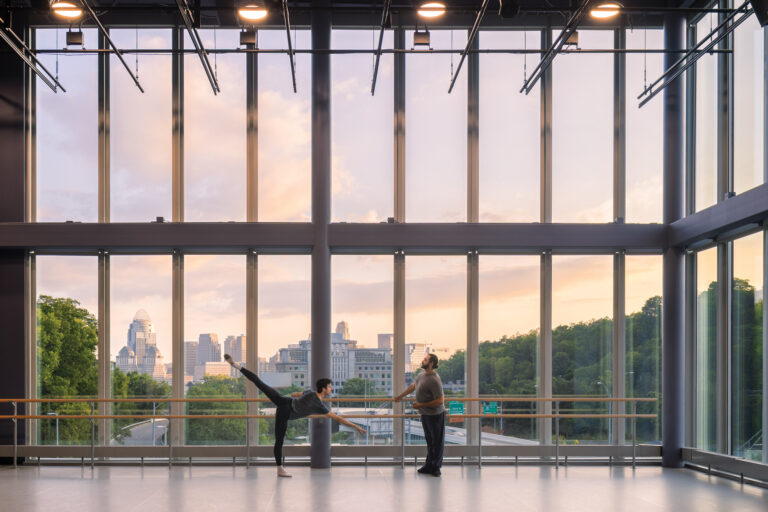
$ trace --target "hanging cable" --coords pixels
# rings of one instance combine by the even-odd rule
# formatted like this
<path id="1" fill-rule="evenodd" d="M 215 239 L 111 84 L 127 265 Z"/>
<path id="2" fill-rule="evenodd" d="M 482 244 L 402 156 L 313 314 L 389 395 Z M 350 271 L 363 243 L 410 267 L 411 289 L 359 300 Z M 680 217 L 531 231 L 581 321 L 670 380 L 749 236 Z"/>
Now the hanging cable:
<path id="1" fill-rule="evenodd" d="M 454 73 L 454 57 L 453 53 L 454 45 L 453 41 L 454 37 L 454 32 L 452 29 L 450 32 L 450 46 L 451 50 L 450 57 L 450 77 L 452 80 Z"/>
<path id="2" fill-rule="evenodd" d="M 217 65 L 217 34 L 215 26 L 213 30 L 214 42 L 214 76 L 217 81 L 218 81 Z"/>
<path id="3" fill-rule="evenodd" d="M 643 60 L 644 58 L 643 67 L 643 81 L 644 89 L 647 89 L 647 22 L 644 29 L 644 47 Z"/>
<path id="4" fill-rule="evenodd" d="M 135 31 L 135 41 L 136 51 L 137 49 L 135 56 L 135 70 L 136 80 L 138 80 L 139 76 L 139 53 L 138 51 L 139 47 L 139 43 L 138 41 L 139 37 L 138 30 L 138 26 L 136 26 Z"/>
<path id="5" fill-rule="evenodd" d="M 524 70 L 523 68 L 524 74 L 524 82 L 527 81 L 527 31 L 523 31 L 524 37 Z"/>
<path id="6" fill-rule="evenodd" d="M 56 55 L 55 68 L 55 76 L 54 91 L 55 93 L 58 87 L 59 73 L 59 55 L 58 51 Z M 56 47 L 58 50 L 59 44 L 59 28 L 57 25 L 56 30 Z"/>

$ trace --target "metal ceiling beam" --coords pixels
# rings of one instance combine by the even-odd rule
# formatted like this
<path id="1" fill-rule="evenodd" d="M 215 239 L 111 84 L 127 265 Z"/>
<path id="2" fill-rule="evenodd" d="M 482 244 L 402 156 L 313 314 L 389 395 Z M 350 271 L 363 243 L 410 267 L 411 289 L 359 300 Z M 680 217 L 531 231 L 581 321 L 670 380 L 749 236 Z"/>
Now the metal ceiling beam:
<path id="1" fill-rule="evenodd" d="M 86 0 L 81 0 L 81 3 L 86 10 L 97 25 L 101 33 L 112 48 L 128 73 L 131 77 L 136 85 L 143 94 L 145 92 L 138 80 L 138 79 L 133 73 L 127 63 L 124 59 L 122 53 L 111 39 L 107 30 L 101 22 L 92 8 Z"/>
<path id="2" fill-rule="evenodd" d="M 0 36 L 11 48 L 27 65 L 31 70 L 36 73 L 50 89 L 57 94 L 57 88 L 61 88 L 62 91 L 66 92 L 66 90 L 56 78 L 37 58 L 35 54 L 1 17 L 0 22 L 3 26 L 0 30 Z"/>
<path id="3" fill-rule="evenodd" d="M 564 27 L 549 49 L 548 48 L 541 60 L 534 70 L 531 75 L 524 83 L 520 91 L 527 95 L 546 71 L 569 37 L 576 29 L 587 11 L 588 7 L 592 2 L 592 0 L 583 0 L 579 6 L 569 19 Z"/>
<path id="4" fill-rule="evenodd" d="M 751 0 L 747 0 L 736 9 L 730 12 L 721 23 L 697 43 L 695 47 L 687 52 L 656 80 L 646 87 L 636 99 L 646 97 L 639 102 L 639 107 L 643 106 L 664 89 L 689 68 L 704 55 L 710 53 L 718 43 L 730 34 L 754 12 L 749 6 Z M 702 49 L 701 45 L 721 31 L 723 31 Z M 743 15 L 734 21 L 739 14 Z M 659 87 L 654 89 L 660 83 Z"/>
<path id="5" fill-rule="evenodd" d="M 472 44 L 477 35 L 478 30 L 487 9 L 490 0 L 483 0 L 483 2 L 472 27 L 464 50 L 461 55 L 456 71 L 452 78 L 448 91 L 449 95 L 451 93 L 460 72 L 465 59 L 470 50 Z"/>
<path id="6" fill-rule="evenodd" d="M 193 20 L 191 11 L 186 0 L 176 0 L 179 11 L 188 33 L 197 52 L 204 70 L 212 88 L 214 94 L 220 93 L 220 88 L 209 61 L 207 53 L 197 30 L 193 25 Z"/>
<path id="7" fill-rule="evenodd" d="M 375 62 L 371 88 L 371 95 L 374 95 L 375 91 L 380 60 L 382 53 L 382 47 L 386 21 L 389 15 L 389 11 L 391 4 L 391 0 L 386 0 L 383 8 L 377 49 L 376 52 Z"/>
<path id="8" fill-rule="evenodd" d="M 297 90 L 295 69 L 294 54 L 294 48 L 293 50 L 290 34 L 290 15 L 287 3 L 287 0 L 282 0 L 282 9 L 284 24 L 286 30 L 288 46 L 288 54 L 290 63 L 293 89 L 296 94 Z"/>

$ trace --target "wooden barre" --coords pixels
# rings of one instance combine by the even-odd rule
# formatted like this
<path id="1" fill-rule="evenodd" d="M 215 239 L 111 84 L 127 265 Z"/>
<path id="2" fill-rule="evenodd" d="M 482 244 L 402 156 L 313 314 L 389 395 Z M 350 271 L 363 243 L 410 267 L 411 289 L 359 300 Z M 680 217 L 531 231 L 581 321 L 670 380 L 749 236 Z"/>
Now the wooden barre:
<path id="1" fill-rule="evenodd" d="M 168 402 L 174 403 L 219 402 L 271 402 L 266 398 L 213 398 L 184 398 L 180 399 L 168 398 L 95 398 L 91 399 L 85 398 L 15 399 L 0 399 L 0 403 L 137 403 Z M 481 398 L 455 397 L 445 396 L 445 401 L 472 402 L 485 402 L 489 401 L 502 402 L 658 402 L 657 398 L 640 397 L 636 398 L 578 397 L 557 397 L 551 398 L 529 397 L 491 397 Z M 342 397 L 344 398 L 324 398 L 323 401 L 330 402 L 394 402 L 393 398 Z M 402 402 L 413 402 L 415 398 L 403 398 Z"/>
<path id="2" fill-rule="evenodd" d="M 52 420 L 56 419 L 67 420 L 92 420 L 115 419 L 142 419 L 146 420 L 159 419 L 194 419 L 203 420 L 226 419 L 274 419 L 276 415 L 240 415 L 236 414 L 208 415 L 180 414 L 182 415 L 79 415 L 0 415 L 0 419 L 39 419 Z M 462 414 L 454 415 L 446 414 L 447 417 L 454 419 L 465 419 L 478 418 L 483 419 L 506 418 L 531 419 L 535 418 L 550 419 L 558 418 L 563 419 L 607 419 L 658 418 L 653 414 L 528 414 Z M 352 414 L 350 415 L 338 415 L 343 418 L 361 419 L 370 418 L 384 419 L 407 418 L 421 418 L 419 414 L 392 414 L 386 415 Z M 311 415 L 306 418 L 322 418 L 327 417 L 322 415 Z"/>

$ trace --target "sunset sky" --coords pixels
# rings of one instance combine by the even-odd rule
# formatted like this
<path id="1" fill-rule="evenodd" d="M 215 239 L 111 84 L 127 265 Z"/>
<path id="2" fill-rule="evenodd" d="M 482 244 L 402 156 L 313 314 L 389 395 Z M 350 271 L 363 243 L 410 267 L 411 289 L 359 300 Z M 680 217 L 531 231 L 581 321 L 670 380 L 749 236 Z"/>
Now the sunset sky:
<path id="1" fill-rule="evenodd" d="M 375 95 L 371 97 L 372 55 L 332 56 L 332 221 L 381 222 L 393 215 L 393 57 L 383 55 Z M 612 55 L 560 55 L 554 63 L 553 192 L 555 222 L 612 222 Z M 466 66 L 451 96 L 447 92 L 452 69 L 459 57 L 439 54 L 406 57 L 406 217 L 408 221 L 466 222 Z M 142 95 L 113 56 L 111 67 L 111 221 L 149 222 L 159 215 L 171 219 L 171 57 L 164 54 L 126 57 L 147 92 Z M 189 221 L 245 221 L 245 56 L 224 54 L 213 59 L 222 93 L 214 97 L 196 54 L 185 57 L 185 218 Z M 495 54 L 480 57 L 480 216 L 485 222 L 536 222 L 539 214 L 539 91 L 526 96 L 516 92 L 538 60 L 533 56 Z M 45 64 L 56 71 L 68 92 L 54 95 L 41 83 L 38 88 L 38 221 L 97 221 L 97 133 L 96 56 L 43 56 Z M 259 219 L 263 221 L 310 221 L 310 56 L 296 55 L 297 94 L 292 93 L 287 55 L 259 55 Z M 406 263 L 406 342 L 427 342 L 454 350 L 466 345 L 466 256 L 408 256 Z M 627 222 L 661 222 L 661 96 L 638 111 L 635 96 L 661 73 L 661 54 L 627 56 Z M 201 332 L 216 332 L 220 339 L 245 332 L 245 256 L 186 256 L 185 261 L 185 340 L 195 340 Z M 393 256 L 342 256 L 332 258 L 332 325 L 346 319 L 353 339 L 366 346 L 376 346 L 376 333 L 392 333 Z M 491 339 L 539 328 L 539 256 L 480 256 L 480 340 Z M 114 356 L 124 344 L 129 323 L 138 309 L 146 309 L 155 325 L 161 352 L 171 361 L 171 256 L 112 256 L 111 261 L 111 352 Z M 310 256 L 259 256 L 259 357 L 270 357 L 279 348 L 310 335 Z M 762 107 L 755 104 L 762 52 L 759 25 L 753 18 L 736 30 L 736 191 L 762 183 Z M 557 256 L 553 257 L 553 325 L 559 325 L 612 315 L 612 256 Z M 96 257 L 38 256 L 37 293 L 76 298 L 94 314 L 97 310 Z M 698 95 L 701 112 L 697 125 L 700 207 L 713 203 L 711 147 L 715 126 L 712 81 L 703 78 Z M 627 312 L 638 311 L 647 298 L 661 294 L 661 256 L 627 257 Z M 139 30 L 117 29 L 111 32 L 118 47 L 170 48 L 170 30 Z M 539 48 L 539 32 L 480 33 L 481 48 Z M 737 243 L 736 270 L 760 288 L 759 243 Z M 333 31 L 334 48 L 373 48 L 373 30 Z M 628 32 L 628 48 L 661 48 L 661 30 Z M 206 47 L 236 48 L 236 31 L 200 31 Z M 432 31 L 433 48 L 460 48 L 467 31 Z M 581 48 L 612 47 L 613 33 L 580 30 Z M 261 48 L 285 48 L 284 31 L 261 31 L 259 41 Z M 39 30 L 38 48 L 57 47 L 57 30 Z M 715 58 L 707 55 L 699 63 L 702 78 L 714 74 Z M 309 32 L 296 31 L 296 47 L 309 48 Z M 96 32 L 85 29 L 85 47 L 96 48 Z M 58 31 L 58 47 L 63 46 L 64 29 Z M 392 47 L 392 35 L 387 33 L 384 47 Z"/>

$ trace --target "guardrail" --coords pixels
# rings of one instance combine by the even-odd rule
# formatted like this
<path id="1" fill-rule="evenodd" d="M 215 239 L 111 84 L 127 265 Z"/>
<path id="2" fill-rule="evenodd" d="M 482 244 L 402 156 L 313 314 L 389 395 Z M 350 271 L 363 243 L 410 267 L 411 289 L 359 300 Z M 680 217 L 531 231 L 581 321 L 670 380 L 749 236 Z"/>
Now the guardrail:
<path id="1" fill-rule="evenodd" d="M 506 397 L 497 395 L 490 397 L 445 397 L 448 401 L 465 402 L 551 402 L 554 406 L 555 413 L 514 413 L 484 414 L 472 413 L 452 414 L 446 413 L 446 417 L 460 420 L 505 418 L 516 419 L 553 419 L 555 428 L 555 468 L 560 466 L 560 419 L 631 419 L 632 441 L 632 468 L 636 467 L 637 454 L 636 419 L 657 419 L 657 414 L 637 414 L 637 403 L 657 402 L 657 398 L 566 397 L 543 398 L 539 397 Z M 14 467 L 17 467 L 18 451 L 18 420 L 51 419 L 51 415 L 31 414 L 18 414 L 18 404 L 29 403 L 89 403 L 91 414 L 57 414 L 56 419 L 77 419 L 90 420 L 90 465 L 95 466 L 95 420 L 121 419 L 168 420 L 170 431 L 173 419 L 246 419 L 246 466 L 250 466 L 250 419 L 274 419 L 275 415 L 261 414 L 153 414 L 149 415 L 111 414 L 96 414 L 96 403 L 175 403 L 225 402 L 269 403 L 267 398 L 107 398 L 103 399 L 78 398 L 22 399 L 0 399 L 0 403 L 12 404 L 13 414 L 0 415 L 0 419 L 13 421 L 13 455 Z M 569 403 L 593 402 L 598 403 L 632 403 L 632 412 L 628 414 L 572 413 L 560 413 L 560 406 L 562 402 Z M 322 399 L 327 402 L 395 402 L 391 397 L 354 397 L 346 396 Z M 420 414 L 376 414 L 375 418 L 390 419 L 420 418 Z M 172 467 L 173 453 L 172 436 L 168 434 L 168 467 Z M 480 432 L 477 452 L 478 466 L 482 467 L 482 432 Z M 339 416 L 350 419 L 372 418 L 371 414 L 345 414 Z M 404 438 L 401 443 L 401 468 L 405 462 L 405 445 Z M 413 398 L 404 398 L 402 402 L 413 402 Z M 318 418 L 324 416 L 313 415 L 308 418 Z"/>

